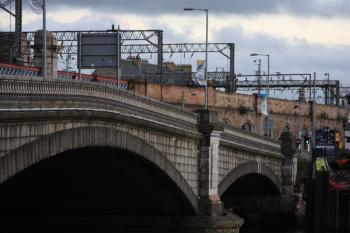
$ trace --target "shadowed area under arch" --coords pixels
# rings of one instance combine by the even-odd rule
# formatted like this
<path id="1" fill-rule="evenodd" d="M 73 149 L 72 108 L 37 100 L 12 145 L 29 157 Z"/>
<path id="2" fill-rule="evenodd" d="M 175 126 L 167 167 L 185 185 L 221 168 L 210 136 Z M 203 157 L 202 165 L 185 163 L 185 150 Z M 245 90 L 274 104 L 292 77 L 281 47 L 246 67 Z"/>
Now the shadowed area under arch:
<path id="1" fill-rule="evenodd" d="M 271 169 L 262 164 L 258 164 L 257 162 L 250 162 L 241 165 L 237 167 L 228 174 L 220 183 L 218 187 L 218 189 L 219 195 L 223 195 L 229 187 L 241 177 L 247 175 L 256 173 L 264 176 L 268 178 L 278 191 L 279 193 L 281 190 L 281 184 L 282 186 L 280 179 L 275 175 Z"/>
<path id="2" fill-rule="evenodd" d="M 248 163 L 239 167 L 228 176 L 226 181 L 226 185 L 231 181 L 229 186 L 225 189 L 221 185 L 220 194 L 225 208 L 237 214 L 245 219 L 245 223 L 249 225 L 262 224 L 268 219 L 273 216 L 278 216 L 281 204 L 281 196 L 280 187 L 274 179 L 269 169 L 260 165 L 253 163 Z"/>
<path id="3" fill-rule="evenodd" d="M 108 147 L 117 148 L 137 155 L 141 158 L 149 162 L 161 170 L 174 182 L 186 197 L 191 204 L 193 209 L 197 211 L 197 197 L 187 182 L 181 174 L 169 160 L 151 145 L 133 135 L 110 128 L 94 127 L 80 127 L 61 131 L 41 137 L 34 141 L 23 146 L 0 159 L 0 167 L 3 171 L 0 175 L 0 184 L 24 169 L 52 156 L 59 154 L 66 151 L 87 147 Z M 15 164 L 15 169 L 10 165 Z"/>
<path id="4" fill-rule="evenodd" d="M 133 153 L 119 149 L 107 147 L 85 147 L 64 152 L 41 161 L 27 168 L 0 185 L 0 203 L 2 211 L 2 219 L 7 219 L 6 222 L 24 224 L 38 224 L 43 221 L 50 221 L 56 224 L 61 221 L 75 224 L 76 220 L 84 218 L 94 220 L 99 219 L 114 218 L 130 216 L 179 216 L 194 215 L 195 211 L 183 193 L 171 179 L 160 169 L 150 162 Z"/>

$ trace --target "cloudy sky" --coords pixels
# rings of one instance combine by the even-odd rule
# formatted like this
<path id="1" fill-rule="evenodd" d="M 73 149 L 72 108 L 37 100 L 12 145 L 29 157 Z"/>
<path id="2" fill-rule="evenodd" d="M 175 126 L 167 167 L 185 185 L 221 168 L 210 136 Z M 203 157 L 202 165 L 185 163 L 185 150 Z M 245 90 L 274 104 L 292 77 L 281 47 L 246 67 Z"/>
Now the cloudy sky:
<path id="1" fill-rule="evenodd" d="M 348 75 L 350 71 L 349 61 L 350 55 L 350 0 L 170 0 L 47 0 L 47 24 L 49 30 L 77 30 L 92 29 L 99 30 L 109 29 L 112 23 L 120 25 L 121 29 L 163 29 L 165 43 L 204 42 L 205 36 L 205 16 L 203 12 L 184 12 L 183 7 L 209 8 L 209 42 L 232 42 L 236 44 L 236 73 L 251 74 L 255 72 L 257 66 L 249 55 L 253 52 L 270 54 L 271 72 L 294 73 L 317 73 L 319 79 L 325 78 L 324 73 L 329 73 L 331 79 L 340 79 L 344 85 L 350 86 L 350 79 Z M 23 30 L 35 30 L 41 28 L 41 16 L 31 12 L 24 0 L 23 25 Z M 209 70 L 214 70 L 218 67 L 227 69 L 227 60 L 220 56 L 209 55 Z M 10 19 L 7 14 L 0 12 L 0 30 L 10 30 Z M 180 55 L 171 57 L 176 63 L 195 63 L 195 59 L 201 58 Z M 267 70 L 266 59 L 262 56 L 262 69 Z M 164 55 L 165 60 L 170 59 L 168 55 Z M 11 29 L 15 28 L 13 19 Z"/>

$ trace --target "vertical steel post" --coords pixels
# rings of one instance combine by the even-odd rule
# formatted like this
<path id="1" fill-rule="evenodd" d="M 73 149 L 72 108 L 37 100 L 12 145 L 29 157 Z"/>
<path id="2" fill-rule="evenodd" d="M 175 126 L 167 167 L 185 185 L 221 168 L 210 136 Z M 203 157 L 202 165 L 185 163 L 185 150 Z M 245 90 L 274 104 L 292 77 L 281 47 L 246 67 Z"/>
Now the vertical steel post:
<path id="1" fill-rule="evenodd" d="M 325 73 L 325 74 L 327 77 L 327 84 L 325 90 L 325 103 L 326 105 L 330 103 L 329 101 L 330 97 L 329 99 L 330 95 L 330 84 L 329 73 Z"/>
<path id="2" fill-rule="evenodd" d="M 268 104 L 269 100 L 270 96 L 269 97 L 270 81 L 270 55 L 268 54 L 266 55 L 268 59 L 268 66 L 267 83 L 267 133 L 268 135 L 266 136 L 270 137 L 270 124 L 269 107 L 269 102 Z"/>
<path id="3" fill-rule="evenodd" d="M 258 62 L 258 93 L 260 97 L 261 91 L 261 60 L 259 57 Z"/>
<path id="4" fill-rule="evenodd" d="M 21 44 L 22 24 L 22 0 L 16 0 L 15 5 L 15 21 L 16 19 L 15 26 L 15 46 L 16 52 L 15 54 L 16 60 L 22 56 L 21 51 Z"/>
<path id="5" fill-rule="evenodd" d="M 121 73 L 121 69 L 120 71 L 121 65 L 120 63 L 121 59 L 120 58 L 121 54 L 121 50 L 120 52 L 121 46 L 120 30 L 120 26 L 118 24 L 117 37 L 117 75 L 116 73 L 117 79 L 117 85 L 118 89 L 120 87 L 120 83 L 121 77 L 120 78 Z"/>
<path id="6" fill-rule="evenodd" d="M 46 77 L 47 73 L 46 71 L 47 67 L 47 54 L 46 37 L 46 2 L 47 1 L 43 0 L 43 32 L 43 69 L 42 67 L 43 71 L 42 77 Z"/>
<path id="7" fill-rule="evenodd" d="M 78 60 L 78 68 L 79 76 L 79 80 L 81 80 L 81 42 L 82 44 L 81 39 L 81 32 L 79 32 L 78 35 L 78 57 L 79 55 Z"/>
<path id="8" fill-rule="evenodd" d="M 204 9 L 188 8 L 184 8 L 184 11 L 195 11 L 193 10 L 204 11 L 206 14 L 206 34 L 205 51 L 205 66 L 204 75 L 205 87 L 205 91 L 204 96 L 205 94 L 204 106 L 204 110 L 208 110 L 208 9 Z"/>
<path id="9" fill-rule="evenodd" d="M 234 51 L 235 49 L 235 45 L 234 43 L 230 43 L 229 45 L 230 55 L 230 62 L 229 79 L 229 84 L 227 85 L 228 87 L 228 92 L 235 92 L 237 88 L 236 87 L 235 67 L 235 63 L 234 65 L 235 59 Z"/>
<path id="10" fill-rule="evenodd" d="M 314 72 L 314 76 L 313 91 L 313 95 L 312 112 L 312 136 L 313 148 L 315 148 L 316 138 L 316 102 L 315 104 L 316 98 L 316 72 Z"/>
<path id="11" fill-rule="evenodd" d="M 339 106 L 340 102 L 340 81 L 338 80 L 336 80 L 336 106 Z"/>
<path id="12" fill-rule="evenodd" d="M 163 99 L 163 93 L 162 95 L 163 89 L 163 32 L 164 31 L 161 30 L 157 31 L 158 35 L 158 41 L 157 48 L 158 56 L 157 54 L 158 64 L 158 71 L 160 82 L 160 95 L 161 102 Z"/>
<path id="13" fill-rule="evenodd" d="M 206 37 L 205 54 L 205 110 L 208 110 L 208 9 L 203 10 L 206 12 Z"/>

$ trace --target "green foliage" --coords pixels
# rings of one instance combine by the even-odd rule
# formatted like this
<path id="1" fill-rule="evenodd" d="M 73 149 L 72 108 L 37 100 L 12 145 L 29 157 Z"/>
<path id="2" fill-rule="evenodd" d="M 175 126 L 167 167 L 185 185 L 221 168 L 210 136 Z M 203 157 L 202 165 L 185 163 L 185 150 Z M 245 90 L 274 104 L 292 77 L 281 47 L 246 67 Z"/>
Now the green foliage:
<path id="1" fill-rule="evenodd" d="M 320 118 L 323 119 L 328 119 L 329 117 L 327 113 L 326 112 L 322 112 L 320 115 Z"/>
<path id="2" fill-rule="evenodd" d="M 344 116 L 341 121 L 342 121 L 343 127 L 346 127 L 348 124 L 348 118 L 345 116 Z"/>
<path id="3" fill-rule="evenodd" d="M 341 115 L 343 114 L 338 114 L 337 117 L 337 121 L 342 123 L 343 127 L 346 127 L 348 124 L 348 120 L 347 116 Z"/>
<path id="4" fill-rule="evenodd" d="M 242 105 L 240 105 L 238 111 L 239 109 L 239 113 L 242 115 L 246 114 L 248 112 L 248 108 Z"/>

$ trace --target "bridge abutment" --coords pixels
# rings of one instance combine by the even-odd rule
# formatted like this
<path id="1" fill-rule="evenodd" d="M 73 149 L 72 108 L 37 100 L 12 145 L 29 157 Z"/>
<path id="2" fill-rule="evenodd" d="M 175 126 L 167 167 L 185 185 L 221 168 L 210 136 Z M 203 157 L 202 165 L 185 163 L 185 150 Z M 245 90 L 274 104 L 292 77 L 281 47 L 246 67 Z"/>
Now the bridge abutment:
<path id="1" fill-rule="evenodd" d="M 203 136 L 200 146 L 199 165 L 199 203 L 198 201 L 199 209 L 199 216 L 195 218 L 195 224 L 191 225 L 197 225 L 202 222 L 201 226 L 205 232 L 229 232 L 233 233 L 238 232 L 243 223 L 244 220 L 235 215 L 228 215 L 224 216 L 224 206 L 218 191 L 219 181 L 219 150 L 220 136 L 224 128 L 222 124 L 217 122 L 216 117 L 216 112 L 205 110 L 198 110 L 198 115 L 199 131 Z"/>
<path id="2" fill-rule="evenodd" d="M 288 218 L 294 218 L 295 220 L 295 216 L 296 206 L 299 198 L 295 195 L 293 190 L 295 182 L 294 179 L 295 175 L 294 166 L 294 159 L 296 152 L 295 139 L 290 132 L 283 132 L 280 138 L 281 142 L 281 153 L 285 156 L 282 162 L 282 187 L 281 206 L 280 213 Z"/>
<path id="3" fill-rule="evenodd" d="M 293 193 L 293 189 L 294 181 L 293 179 L 294 175 L 293 162 L 296 150 L 295 145 L 295 140 L 292 135 L 288 132 L 283 132 L 280 138 L 281 142 L 281 152 L 285 157 L 283 161 L 282 162 L 282 194 L 288 195 Z"/>
<path id="4" fill-rule="evenodd" d="M 199 213 L 211 216 L 215 216 L 222 215 L 223 211 L 223 205 L 220 199 L 218 192 L 218 175 L 219 147 L 220 135 L 223 130 L 223 126 L 216 122 L 216 113 L 211 111 L 205 110 L 198 111 L 199 123 L 199 130 L 202 134 L 203 138 L 200 144 L 199 167 L 200 171 L 199 172 Z"/>

